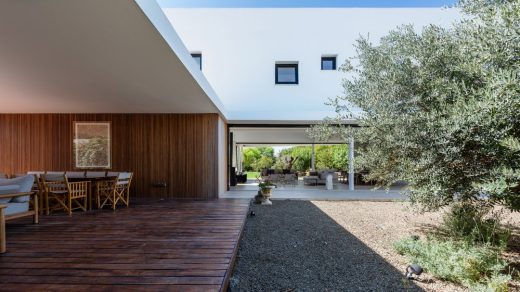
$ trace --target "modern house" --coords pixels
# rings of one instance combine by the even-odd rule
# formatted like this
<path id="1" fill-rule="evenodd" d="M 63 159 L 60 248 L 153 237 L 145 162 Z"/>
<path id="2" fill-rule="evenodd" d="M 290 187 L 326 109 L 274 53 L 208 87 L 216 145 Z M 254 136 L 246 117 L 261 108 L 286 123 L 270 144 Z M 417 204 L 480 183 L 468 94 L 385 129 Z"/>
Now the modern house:
<path id="1" fill-rule="evenodd" d="M 313 144 L 304 131 L 311 125 L 335 113 L 324 102 L 342 93 L 341 81 L 344 76 L 338 69 L 345 60 L 355 54 L 354 44 L 359 35 L 368 35 L 375 41 L 390 29 L 401 24 L 413 23 L 418 27 L 432 23 L 447 25 L 459 16 L 456 10 L 433 8 L 304 8 L 214 9 L 169 7 L 167 1 L 141 0 L 67 0 L 0 1 L 0 290 L 17 291 L 226 291 L 249 208 L 249 200 L 219 199 L 229 189 L 231 168 L 240 166 L 240 148 L 252 144 Z M 57 200 L 61 213 L 38 219 L 44 208 L 49 216 L 49 196 Z M 122 198 L 130 187 L 132 205 L 126 197 L 122 208 L 117 208 L 116 194 Z M 72 196 L 82 200 L 81 211 L 72 213 Z M 50 172 L 60 173 L 61 181 L 45 181 Z M 112 197 L 112 210 L 101 209 Z M 9 213 L 13 206 L 23 206 L 23 211 Z M 65 171 L 76 176 L 77 182 L 70 182 Z M 356 125 L 355 119 L 345 124 Z"/>
<path id="2" fill-rule="evenodd" d="M 134 171 L 133 196 L 207 199 L 216 198 L 228 189 L 229 166 L 237 166 L 237 151 L 241 145 L 255 143 L 290 144 L 313 143 L 304 132 L 306 127 L 334 113 L 325 103 L 327 99 L 342 94 L 341 80 L 345 75 L 338 69 L 344 61 L 355 54 L 355 40 L 361 35 L 369 35 L 375 41 L 392 27 L 412 23 L 419 28 L 430 23 L 448 24 L 459 16 L 457 10 L 436 8 L 242 8 L 225 9 L 161 7 L 156 1 L 137 0 L 133 1 L 11 1 L 0 3 L 0 148 L 0 172 L 17 173 L 32 170 L 65 170 L 74 168 L 73 149 L 73 122 L 102 121 L 111 123 L 111 171 Z"/>

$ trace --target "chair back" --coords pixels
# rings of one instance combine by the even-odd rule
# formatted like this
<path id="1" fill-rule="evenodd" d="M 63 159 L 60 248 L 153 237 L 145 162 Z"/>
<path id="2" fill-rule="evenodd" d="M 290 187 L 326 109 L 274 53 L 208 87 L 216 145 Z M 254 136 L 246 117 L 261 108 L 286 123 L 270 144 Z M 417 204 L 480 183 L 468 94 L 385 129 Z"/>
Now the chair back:
<path id="1" fill-rule="evenodd" d="M 88 178 L 105 177 L 106 177 L 106 171 L 87 171 L 86 173 L 86 177 Z"/>
<path id="2" fill-rule="evenodd" d="M 66 178 L 85 178 L 86 174 L 85 171 L 79 172 L 81 171 L 68 171 L 64 174 L 68 177 Z"/>
<path id="3" fill-rule="evenodd" d="M 65 181 L 65 172 L 47 172 L 41 176 L 42 180 L 45 182 L 61 181 Z"/>
<path id="4" fill-rule="evenodd" d="M 129 172 L 122 172 L 118 174 L 117 179 L 117 185 L 130 185 L 132 179 L 133 173 Z"/>
<path id="5" fill-rule="evenodd" d="M 68 181 L 66 176 L 64 172 L 60 173 L 52 172 L 46 172 L 45 174 L 41 176 L 41 180 L 44 187 L 45 191 L 50 192 L 64 191 L 68 191 Z"/>

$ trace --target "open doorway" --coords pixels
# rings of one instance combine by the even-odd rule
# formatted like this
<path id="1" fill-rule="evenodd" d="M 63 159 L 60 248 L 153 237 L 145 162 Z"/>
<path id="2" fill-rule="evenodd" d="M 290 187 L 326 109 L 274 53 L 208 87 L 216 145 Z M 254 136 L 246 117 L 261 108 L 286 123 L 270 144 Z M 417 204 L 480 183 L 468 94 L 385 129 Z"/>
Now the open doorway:
<path id="1" fill-rule="evenodd" d="M 268 180 L 277 186 L 272 195 L 278 199 L 342 200 L 349 199 L 357 200 L 364 199 L 384 200 L 389 199 L 406 199 L 399 191 L 400 187 L 386 192 L 385 190 L 373 191 L 374 186 L 363 181 L 361 173 L 356 173 L 354 166 L 354 141 L 330 140 L 326 143 L 312 141 L 305 132 L 310 126 L 300 125 L 229 125 L 228 161 L 229 171 L 228 191 L 223 194 L 221 198 L 252 198 L 257 193 L 259 182 Z"/>
<path id="2" fill-rule="evenodd" d="M 235 173 L 236 181 L 231 182 L 230 191 L 256 190 L 260 181 L 269 181 L 276 185 L 279 190 L 320 190 L 328 187 L 334 190 L 347 190 L 349 160 L 348 145 L 344 144 L 237 144 Z M 332 178 L 332 185 L 327 185 L 327 176 Z"/>

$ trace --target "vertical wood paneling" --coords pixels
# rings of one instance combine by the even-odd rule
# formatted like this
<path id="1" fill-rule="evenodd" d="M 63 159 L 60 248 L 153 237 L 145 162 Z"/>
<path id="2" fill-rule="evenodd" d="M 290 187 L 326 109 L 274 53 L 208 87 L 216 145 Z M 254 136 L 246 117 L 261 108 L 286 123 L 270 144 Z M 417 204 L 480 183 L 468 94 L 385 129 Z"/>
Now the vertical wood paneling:
<path id="1" fill-rule="evenodd" d="M 132 189 L 134 195 L 148 197 L 210 199 L 218 197 L 218 115 L 214 114 L 0 114 L 0 172 L 15 173 L 37 170 L 72 170 L 74 165 L 72 149 L 74 121 L 110 121 L 112 125 L 112 171 L 131 171 L 136 174 Z M 158 188 L 151 186 L 155 182 L 167 182 L 167 188 Z"/>

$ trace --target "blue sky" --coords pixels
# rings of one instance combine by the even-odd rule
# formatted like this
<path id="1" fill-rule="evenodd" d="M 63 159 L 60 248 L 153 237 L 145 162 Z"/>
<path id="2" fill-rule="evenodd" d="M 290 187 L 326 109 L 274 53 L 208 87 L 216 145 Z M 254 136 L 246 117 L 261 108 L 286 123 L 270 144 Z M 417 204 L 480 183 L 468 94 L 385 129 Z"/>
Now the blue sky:
<path id="1" fill-rule="evenodd" d="M 456 3 L 456 0 L 157 0 L 162 7 L 168 8 L 179 7 L 185 8 L 208 7 L 221 7 L 225 8 L 236 7 L 323 7 L 407 7 L 437 7 L 450 6 Z"/>

